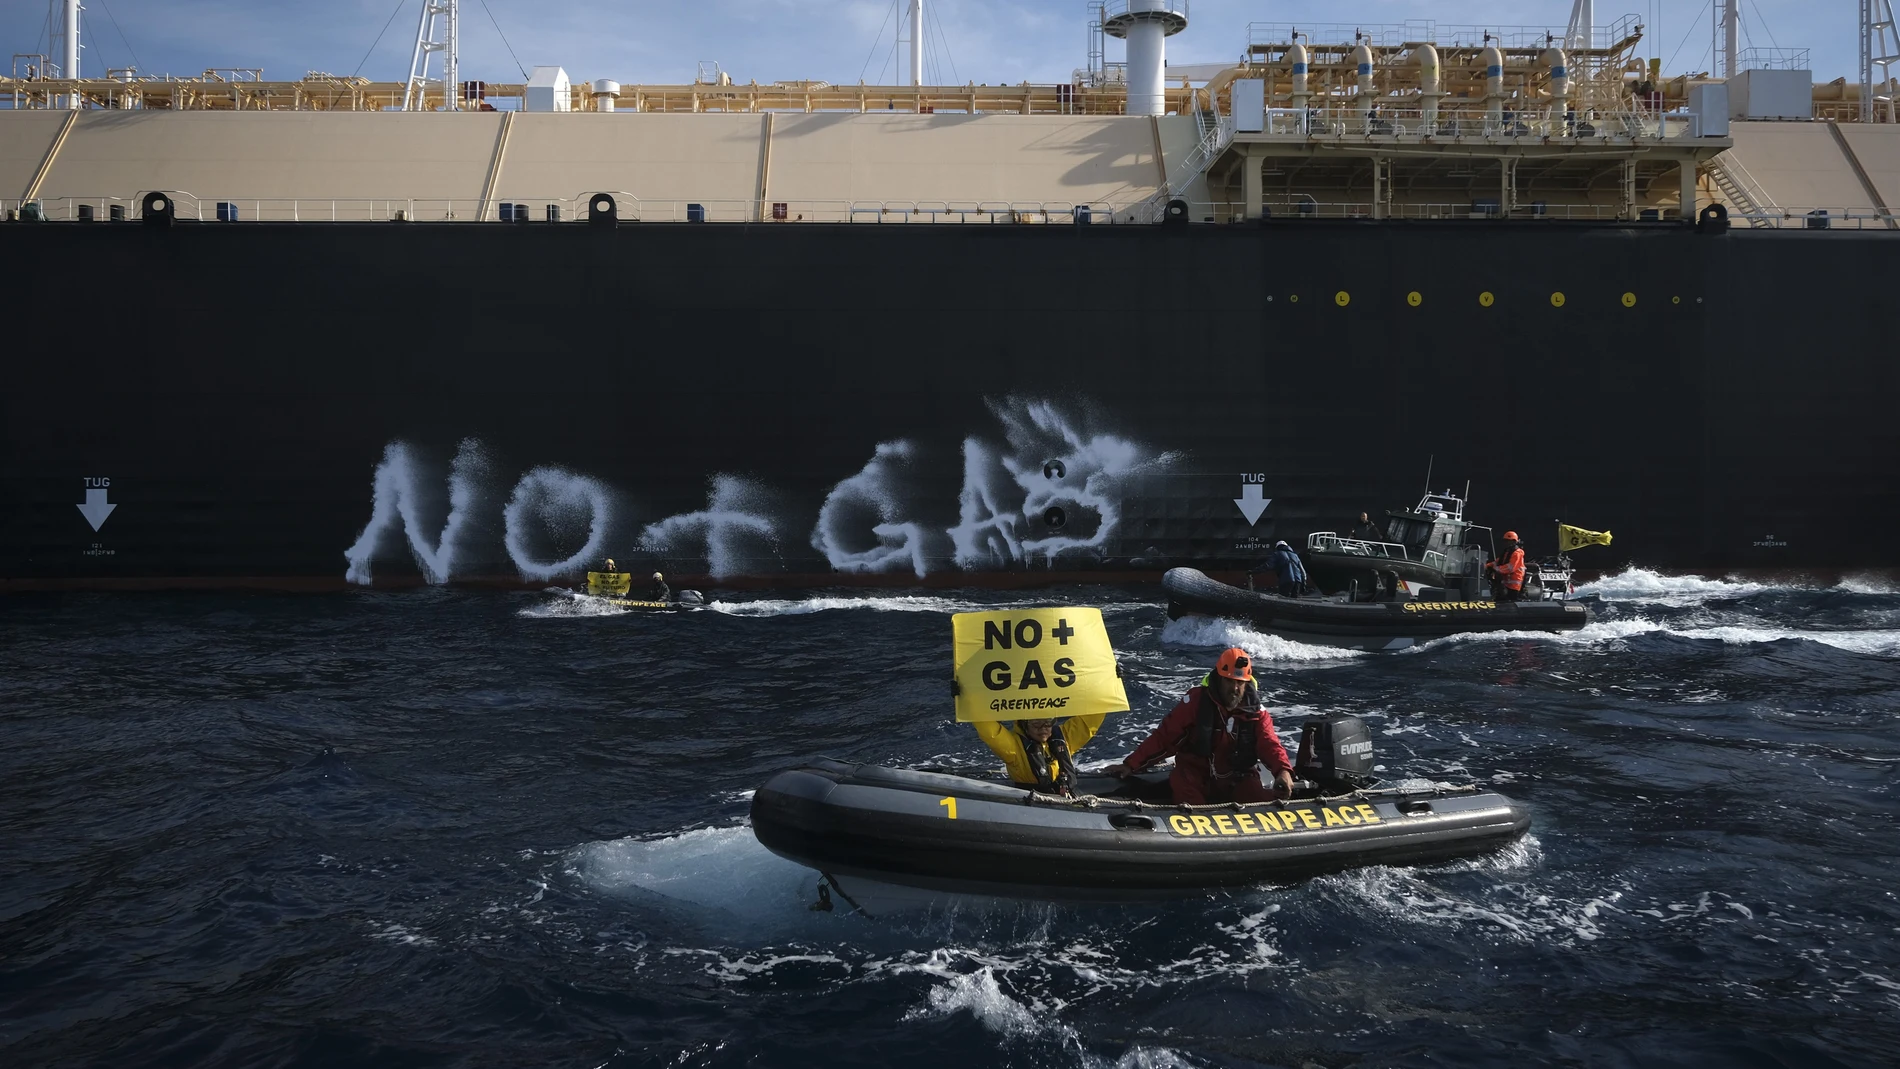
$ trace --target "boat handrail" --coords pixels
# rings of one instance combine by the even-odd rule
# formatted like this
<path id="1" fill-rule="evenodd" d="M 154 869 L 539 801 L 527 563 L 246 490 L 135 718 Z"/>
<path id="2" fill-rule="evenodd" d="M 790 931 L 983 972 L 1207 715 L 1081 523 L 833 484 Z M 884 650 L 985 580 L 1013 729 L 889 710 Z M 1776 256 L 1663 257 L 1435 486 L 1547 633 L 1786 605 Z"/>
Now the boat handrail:
<path id="1" fill-rule="evenodd" d="M 1406 546 L 1397 543 L 1381 542 L 1344 537 L 1330 531 L 1309 533 L 1307 540 L 1307 550 L 1314 552 L 1333 552 L 1356 556 L 1375 557 L 1383 559 L 1411 560 Z"/>

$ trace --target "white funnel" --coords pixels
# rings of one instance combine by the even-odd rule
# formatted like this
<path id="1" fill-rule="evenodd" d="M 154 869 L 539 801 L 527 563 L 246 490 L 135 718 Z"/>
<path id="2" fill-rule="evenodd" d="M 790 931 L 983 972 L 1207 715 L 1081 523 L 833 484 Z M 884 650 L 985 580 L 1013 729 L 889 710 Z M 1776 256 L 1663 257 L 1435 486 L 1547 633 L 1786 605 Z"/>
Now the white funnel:
<path id="1" fill-rule="evenodd" d="M 1126 40 L 1127 100 L 1125 111 L 1131 115 L 1160 115 L 1165 113 L 1165 38 L 1183 30 L 1187 26 L 1186 0 L 1114 0 L 1106 6 L 1105 33 Z"/>

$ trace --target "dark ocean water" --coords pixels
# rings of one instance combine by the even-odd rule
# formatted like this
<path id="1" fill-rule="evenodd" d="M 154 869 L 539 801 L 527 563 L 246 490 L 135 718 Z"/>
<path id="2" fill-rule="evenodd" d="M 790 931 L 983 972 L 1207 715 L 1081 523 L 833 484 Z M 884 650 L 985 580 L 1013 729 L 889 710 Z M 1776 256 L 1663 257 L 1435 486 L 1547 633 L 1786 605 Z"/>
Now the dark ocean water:
<path id="1" fill-rule="evenodd" d="M 1579 635 L 1451 640 L 1393 656 L 1337 656 L 1212 622 L 1167 622 L 1155 589 L 720 600 L 718 610 L 661 618 L 612 614 L 571 595 L 435 591 L 324 597 L 210 595 L 14 597 L 0 603 L 0 1065 L 882 1066 L 1895 1065 L 1900 1038 L 1900 592 L 1865 583 L 1807 590 L 1630 573 L 1586 588 L 1599 619 Z M 813 875 L 761 850 L 744 824 L 750 789 L 807 754 L 988 770 L 987 750 L 948 718 L 949 611 L 1028 602 L 1102 604 L 1137 705 L 1082 754 L 1085 766 L 1122 758 L 1222 645 L 1237 641 L 1264 659 L 1264 690 L 1284 734 L 1310 712 L 1353 711 L 1370 719 L 1388 778 L 1487 783 L 1530 803 L 1533 835 L 1503 855 L 1422 869 L 1376 869 L 1156 906 L 967 905 L 884 919 L 812 912 Z"/>

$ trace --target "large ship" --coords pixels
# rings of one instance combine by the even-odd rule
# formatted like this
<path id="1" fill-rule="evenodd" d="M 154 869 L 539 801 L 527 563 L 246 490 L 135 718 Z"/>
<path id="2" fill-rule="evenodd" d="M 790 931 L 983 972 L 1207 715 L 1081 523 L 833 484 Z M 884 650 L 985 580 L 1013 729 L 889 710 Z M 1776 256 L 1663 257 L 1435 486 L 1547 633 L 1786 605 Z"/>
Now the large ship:
<path id="1" fill-rule="evenodd" d="M 1890 74 L 1820 87 L 1788 57 L 1728 57 L 1716 74 L 1668 77 L 1641 57 L 1638 20 L 1599 24 L 1581 0 L 1566 27 L 1253 26 L 1241 62 L 1177 78 L 1163 43 L 1188 25 L 1186 0 L 1117 0 L 1091 10 L 1094 37 L 1127 39 L 1126 64 L 1092 60 L 1069 84 L 992 86 L 740 84 L 717 70 L 681 86 L 574 80 L 550 66 L 511 86 L 428 74 L 440 37 L 429 2 L 409 82 L 213 71 L 195 79 L 65 78 L 55 56 L 0 81 L 0 259 L 9 265 L 6 391 L 0 395 L 0 589 L 528 583 L 575 579 L 608 555 L 692 584 L 1021 584 L 1233 568 L 1413 493 L 1424 465 L 1473 488 L 1472 515 L 1523 531 L 1534 555 L 1554 519 L 1617 532 L 1593 565 L 1827 574 L 1893 567 L 1875 534 L 1900 523 L 1894 281 L 1900 149 Z"/>

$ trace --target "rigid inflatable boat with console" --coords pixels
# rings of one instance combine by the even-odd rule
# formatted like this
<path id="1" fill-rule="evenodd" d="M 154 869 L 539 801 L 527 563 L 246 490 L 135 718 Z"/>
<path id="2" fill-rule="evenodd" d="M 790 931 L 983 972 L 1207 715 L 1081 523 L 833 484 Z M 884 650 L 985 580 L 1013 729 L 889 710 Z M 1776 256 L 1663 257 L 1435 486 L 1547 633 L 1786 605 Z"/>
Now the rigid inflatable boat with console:
<path id="1" fill-rule="evenodd" d="M 1371 737 L 1357 717 L 1332 717 L 1306 724 L 1295 774 L 1304 780 L 1292 799 L 1262 803 L 1184 806 L 1167 803 L 1166 773 L 1147 773 L 1130 781 L 1082 776 L 1074 797 L 1055 797 L 1004 783 L 819 758 L 777 774 L 754 794 L 750 821 L 759 842 L 780 856 L 818 871 L 821 909 L 830 907 L 834 890 L 849 907 L 871 913 L 963 895 L 1086 901 L 1148 900 L 1308 877 L 1361 866 L 1425 864 L 1490 852 L 1521 838 L 1531 823 L 1525 807 L 1496 792 L 1476 788 L 1380 789 L 1372 779 Z"/>
<path id="2" fill-rule="evenodd" d="M 1162 583 L 1169 596 L 1169 618 L 1197 615 L 1239 619 L 1266 633 L 1297 641 L 1372 651 L 1396 650 L 1453 634 L 1524 631 L 1561 632 L 1582 629 L 1590 619 L 1585 606 L 1564 600 L 1506 601 L 1455 598 L 1448 592 L 1438 592 L 1445 600 L 1401 599 L 1365 602 L 1334 598 L 1290 598 L 1244 589 L 1212 579 L 1197 569 L 1181 567 L 1168 570 Z"/>

